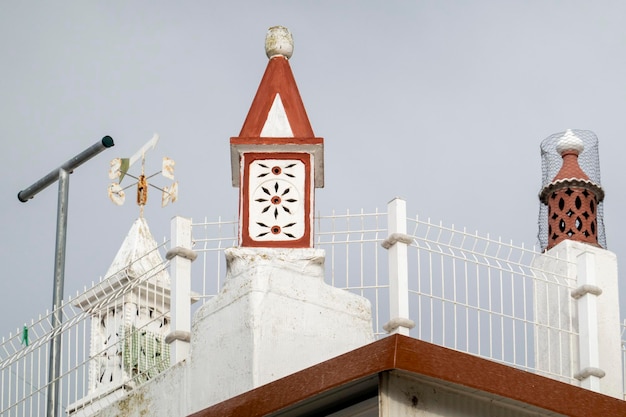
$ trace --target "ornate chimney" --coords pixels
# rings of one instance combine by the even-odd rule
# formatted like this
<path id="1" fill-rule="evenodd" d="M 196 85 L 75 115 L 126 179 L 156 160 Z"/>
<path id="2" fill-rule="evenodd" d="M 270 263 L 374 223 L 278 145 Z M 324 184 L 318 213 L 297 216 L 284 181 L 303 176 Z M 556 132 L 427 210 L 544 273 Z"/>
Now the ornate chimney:
<path id="1" fill-rule="evenodd" d="M 597 139 L 593 133 L 588 131 L 568 130 L 551 136 L 542 142 L 542 162 L 544 174 L 544 185 L 539 195 L 542 205 L 539 236 L 543 248 L 549 250 L 564 240 L 572 240 L 601 247 L 605 245 L 601 206 L 605 194 L 599 183 L 599 172 L 597 146 Z M 589 172 L 596 175 L 592 179 L 579 165 L 583 152 L 590 154 L 585 160 Z M 546 183 L 545 178 L 552 174 L 559 161 L 557 155 L 561 158 L 560 169 L 550 182 Z"/>
<path id="2" fill-rule="evenodd" d="M 557 367 L 574 378 L 570 383 L 617 398 L 623 399 L 623 385 L 621 369 L 615 366 L 621 359 L 618 276 L 616 255 L 606 249 L 603 219 L 603 204 L 604 192 L 600 185 L 600 176 L 597 138 L 592 132 L 583 130 L 568 130 L 550 136 L 541 143 L 543 180 L 543 187 L 540 193 L 539 239 L 545 252 L 533 260 L 533 267 L 539 274 L 533 285 L 533 295 L 535 327 L 535 371 L 553 379 Z M 571 332 L 567 337 L 560 329 Z M 561 280 L 567 276 L 568 285 Z"/>
<path id="3" fill-rule="evenodd" d="M 230 139 L 231 151 L 232 185 L 239 188 L 239 246 L 225 249 L 227 269 L 223 287 L 217 295 L 209 300 L 196 312 L 192 329 L 190 368 L 205 381 L 211 381 L 209 390 L 204 383 L 193 386 L 190 396 L 197 408 L 219 402 L 372 342 L 373 336 L 370 304 L 367 299 L 324 283 L 325 251 L 313 246 L 313 200 L 315 188 L 323 188 L 323 139 L 314 135 L 288 61 L 293 51 L 293 42 L 288 29 L 278 26 L 269 29 L 265 42 L 268 65 L 239 135 Z"/>
<path id="4" fill-rule="evenodd" d="M 233 186 L 240 188 L 239 221 L 239 243 L 241 247 L 306 248 L 313 247 L 314 189 L 323 187 L 323 139 L 315 137 L 288 61 L 293 51 L 293 39 L 287 28 L 276 26 L 269 29 L 266 38 L 265 47 L 269 62 L 239 136 L 231 138 L 231 159 Z"/>

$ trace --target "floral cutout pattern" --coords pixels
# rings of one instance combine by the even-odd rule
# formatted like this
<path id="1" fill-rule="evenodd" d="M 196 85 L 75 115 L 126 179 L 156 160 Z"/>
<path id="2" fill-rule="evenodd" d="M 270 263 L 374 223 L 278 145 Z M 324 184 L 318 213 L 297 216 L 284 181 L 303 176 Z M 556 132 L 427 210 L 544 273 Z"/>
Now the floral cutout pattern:
<path id="1" fill-rule="evenodd" d="M 251 237 L 255 240 L 261 241 L 292 240 L 301 238 L 304 233 L 304 211 L 302 197 L 304 186 L 305 167 L 302 161 L 296 160 L 254 160 L 250 166 L 250 174 L 249 178 L 251 191 L 249 232 Z"/>

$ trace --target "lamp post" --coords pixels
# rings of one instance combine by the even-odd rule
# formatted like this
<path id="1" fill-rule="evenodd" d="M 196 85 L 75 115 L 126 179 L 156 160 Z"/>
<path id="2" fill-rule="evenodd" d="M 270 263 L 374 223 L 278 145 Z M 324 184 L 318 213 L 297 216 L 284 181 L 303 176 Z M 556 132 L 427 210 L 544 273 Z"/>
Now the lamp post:
<path id="1" fill-rule="evenodd" d="M 75 169 L 107 148 L 114 146 L 114 140 L 109 136 L 104 136 L 101 140 L 69 160 L 59 167 L 37 181 L 27 188 L 19 192 L 17 197 L 22 202 L 26 202 L 55 181 L 59 180 L 56 235 L 54 281 L 53 286 L 52 320 L 53 334 L 50 346 L 47 399 L 47 417 L 53 417 L 57 416 L 59 385 L 61 335 L 59 331 L 62 319 L 60 308 L 63 297 L 66 241 L 68 196 L 69 186 L 69 175 Z"/>

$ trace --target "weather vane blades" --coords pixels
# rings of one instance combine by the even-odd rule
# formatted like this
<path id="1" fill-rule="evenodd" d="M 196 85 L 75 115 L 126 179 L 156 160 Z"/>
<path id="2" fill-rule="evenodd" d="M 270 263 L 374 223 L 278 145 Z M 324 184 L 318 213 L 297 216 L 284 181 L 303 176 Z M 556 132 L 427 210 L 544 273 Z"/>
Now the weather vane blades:
<path id="1" fill-rule="evenodd" d="M 171 159 L 167 157 L 163 157 L 162 169 L 161 174 L 166 178 L 173 180 L 174 180 L 174 170 L 175 162 Z"/>
<path id="2" fill-rule="evenodd" d="M 162 207 L 165 207 L 169 202 L 173 203 L 177 200 L 178 196 L 178 182 L 174 182 L 170 187 L 167 187 L 167 186 L 163 188 L 162 199 Z"/>
<path id="3" fill-rule="evenodd" d="M 129 158 L 116 158 L 111 161 L 110 165 L 109 176 L 110 179 L 117 179 L 121 182 L 128 170 L 130 166 L 129 162 Z"/>
<path id="4" fill-rule="evenodd" d="M 137 203 L 140 207 L 140 216 L 143 216 L 143 208 L 147 204 L 148 196 L 148 187 L 152 186 L 162 191 L 162 206 L 175 202 L 177 198 L 178 188 L 178 183 L 174 182 L 171 186 L 161 188 L 149 183 L 149 179 L 160 174 L 169 179 L 174 180 L 174 170 L 175 162 L 171 159 L 167 157 L 163 157 L 162 168 L 160 171 L 148 176 L 145 173 L 145 156 L 147 151 L 154 149 L 159 139 L 159 135 L 155 133 L 152 138 L 139 149 L 129 158 L 116 158 L 111 161 L 108 177 L 113 180 L 119 180 L 109 185 L 108 190 L 108 194 L 113 203 L 117 205 L 122 205 L 125 201 L 125 194 L 124 190 L 134 185 L 137 185 Z M 137 176 L 128 173 L 129 169 L 140 159 L 142 160 L 141 169 L 141 173 Z M 124 187 L 120 185 L 126 176 L 136 179 L 137 183 Z"/>

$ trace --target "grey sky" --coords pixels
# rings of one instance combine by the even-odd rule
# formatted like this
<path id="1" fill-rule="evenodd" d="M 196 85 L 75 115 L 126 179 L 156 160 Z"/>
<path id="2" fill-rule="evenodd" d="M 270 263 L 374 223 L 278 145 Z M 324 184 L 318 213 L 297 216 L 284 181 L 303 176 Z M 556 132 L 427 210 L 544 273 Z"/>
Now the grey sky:
<path id="1" fill-rule="evenodd" d="M 317 191 L 316 211 L 383 208 L 394 195 L 406 198 L 409 212 L 530 245 L 536 243 L 538 202 L 541 175 L 539 145 L 546 136 L 570 128 L 593 130 L 599 136 L 602 184 L 606 192 L 605 219 L 608 246 L 626 266 L 626 232 L 623 158 L 626 148 L 623 137 L 626 108 L 626 3 L 619 1 L 450 1 L 172 2 L 71 1 L 54 4 L 47 2 L 0 2 L 0 112 L 0 136 L 4 151 L 0 201 L 3 219 L 1 248 L 4 273 L 0 282 L 0 335 L 5 335 L 51 306 L 57 195 L 56 183 L 24 205 L 17 200 L 16 193 L 108 133 L 117 144 L 71 174 L 65 294 L 71 294 L 104 274 L 139 210 L 131 197 L 124 207 L 115 207 L 106 196 L 108 161 L 117 156 L 129 156 L 156 132 L 162 137 L 152 156 L 153 172 L 163 154 L 175 159 L 181 199 L 163 210 L 154 192 L 145 215 L 157 240 L 169 234 L 169 219 L 175 215 L 233 219 L 237 211 L 237 190 L 230 187 L 229 138 L 238 134 L 267 63 L 263 46 L 266 29 L 277 24 L 290 27 L 296 44 L 291 65 L 315 133 L 325 139 L 325 188 Z M 626 312 L 626 284 L 622 286 L 622 311 Z"/>

